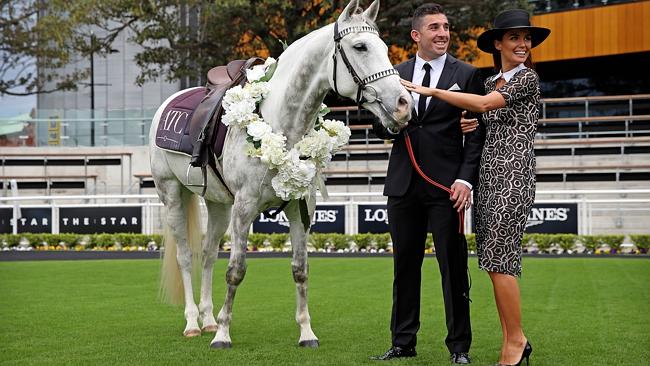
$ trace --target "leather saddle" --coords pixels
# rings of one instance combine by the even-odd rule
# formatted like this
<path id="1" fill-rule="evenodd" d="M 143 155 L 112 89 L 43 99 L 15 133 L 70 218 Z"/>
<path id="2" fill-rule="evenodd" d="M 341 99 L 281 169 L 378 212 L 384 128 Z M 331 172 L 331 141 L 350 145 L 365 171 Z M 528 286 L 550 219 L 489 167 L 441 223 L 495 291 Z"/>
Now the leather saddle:
<path id="1" fill-rule="evenodd" d="M 193 113 L 190 122 L 190 140 L 193 146 L 193 150 L 190 165 L 194 167 L 203 167 L 215 164 L 214 158 L 215 154 L 220 155 L 222 149 L 228 127 L 220 123 L 223 112 L 222 100 L 227 90 L 237 85 L 242 85 L 247 81 L 245 70 L 255 65 L 262 64 L 264 60 L 256 57 L 246 60 L 235 60 L 230 62 L 225 66 L 218 66 L 211 69 L 207 75 L 207 93 Z"/>

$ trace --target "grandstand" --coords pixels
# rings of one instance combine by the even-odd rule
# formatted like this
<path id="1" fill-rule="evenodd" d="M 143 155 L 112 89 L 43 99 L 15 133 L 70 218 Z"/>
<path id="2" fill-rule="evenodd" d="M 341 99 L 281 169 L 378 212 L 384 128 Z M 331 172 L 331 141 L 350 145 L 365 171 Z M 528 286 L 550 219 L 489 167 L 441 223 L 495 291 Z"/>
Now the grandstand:
<path id="1" fill-rule="evenodd" d="M 538 201 L 545 202 L 587 200 L 590 204 L 588 221 L 582 230 L 594 233 L 605 232 L 630 232 L 641 233 L 650 231 L 646 224 L 650 213 L 648 202 L 650 195 L 650 117 L 647 112 L 650 107 L 650 94 L 627 95 L 629 96 L 550 98 L 542 100 L 543 115 L 539 122 L 536 144 Z M 149 166 L 148 148 L 144 146 L 121 146 L 100 148 L 80 147 L 0 148 L 2 189 L 5 197 L 11 194 L 8 182 L 12 179 L 16 180 L 18 194 L 22 196 L 39 195 L 106 195 L 155 194 Z M 335 156 L 325 175 L 331 202 L 383 203 L 386 199 L 381 195 L 392 143 L 376 138 L 371 130 L 372 115 L 355 107 L 332 108 L 332 117 L 344 120 L 353 132 L 350 144 Z M 161 225 L 154 225 L 150 230 L 157 231 Z M 79 196 L 77 202 L 88 201 Z M 156 212 L 154 222 L 161 215 Z M 625 109 L 612 107 L 623 105 Z"/>
<path id="2" fill-rule="evenodd" d="M 650 233 L 650 137 L 650 75 L 642 72 L 650 61 L 650 18 L 642 16 L 650 13 L 650 1 L 622 2 L 606 6 L 601 2 L 573 2 L 569 9 L 560 8 L 560 2 L 533 1 L 538 13 L 533 18 L 533 23 L 554 29 L 550 39 L 533 52 L 542 83 L 541 112 L 535 146 L 537 161 L 537 200 L 541 203 L 566 202 L 578 206 L 578 233 Z M 164 100 L 161 85 L 152 85 L 158 96 L 141 104 L 142 110 L 125 109 L 133 106 L 120 105 L 121 110 L 110 111 L 110 104 L 92 120 L 86 117 L 88 111 L 74 110 L 84 97 L 76 94 L 74 107 L 56 101 L 69 99 L 69 93 L 39 96 L 40 110 L 23 131 L 8 137 L 6 146 L 0 146 L 0 189 L 4 198 L 0 206 L 11 207 L 11 196 L 39 196 L 28 205 L 112 204 L 145 205 L 143 232 L 160 231 L 160 212 L 149 167 L 147 132 L 155 106 Z M 386 199 L 381 196 L 391 144 L 375 137 L 370 127 L 373 117 L 369 112 L 352 107 L 333 107 L 331 116 L 346 122 L 352 130 L 351 144 L 337 154 L 325 174 L 331 202 L 347 205 L 353 209 L 346 216 L 352 217 L 359 204 L 382 204 Z M 490 74 L 491 60 L 480 56 L 473 64 Z M 94 139 L 101 147 L 88 147 L 90 124 L 96 125 Z M 567 36 L 572 34 L 571 47 L 566 46 Z M 354 232 L 359 229 L 352 223 L 347 230 Z M 602 35 L 601 27 L 607 29 L 609 36 Z M 639 41 L 626 41 L 626 35 Z M 145 195 L 129 197 L 123 195 Z"/>

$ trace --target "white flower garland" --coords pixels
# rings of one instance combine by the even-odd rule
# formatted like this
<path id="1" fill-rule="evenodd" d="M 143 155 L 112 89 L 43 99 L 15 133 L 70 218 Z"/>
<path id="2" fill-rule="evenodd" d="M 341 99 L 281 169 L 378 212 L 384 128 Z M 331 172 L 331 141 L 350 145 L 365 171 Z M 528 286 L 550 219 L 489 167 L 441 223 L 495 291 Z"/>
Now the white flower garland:
<path id="1" fill-rule="evenodd" d="M 256 112 L 256 108 L 269 93 L 268 81 L 271 77 L 277 64 L 275 59 L 269 57 L 263 65 L 257 65 L 246 71 L 248 83 L 243 87 L 235 86 L 226 92 L 223 100 L 224 112 L 222 122 L 229 126 L 237 126 L 247 131 L 249 144 L 246 154 L 259 159 L 277 172 L 271 183 L 278 197 L 284 200 L 301 199 L 306 197 L 314 179 L 321 170 L 327 167 L 333 155 L 349 142 L 350 129 L 341 121 L 324 119 L 324 115 L 330 111 L 323 103 L 318 114 L 314 129 L 310 131 L 287 152 L 285 135 L 272 132 L 272 127 Z"/>

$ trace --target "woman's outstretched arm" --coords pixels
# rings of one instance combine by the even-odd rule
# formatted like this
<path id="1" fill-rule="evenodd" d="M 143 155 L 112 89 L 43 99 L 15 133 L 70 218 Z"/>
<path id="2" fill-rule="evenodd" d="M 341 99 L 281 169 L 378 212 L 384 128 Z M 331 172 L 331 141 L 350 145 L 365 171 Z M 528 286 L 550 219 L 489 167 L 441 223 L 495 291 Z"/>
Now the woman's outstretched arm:
<path id="1" fill-rule="evenodd" d="M 431 96 L 437 98 L 455 106 L 464 109 L 474 112 L 481 113 L 496 109 L 506 107 L 506 102 L 502 95 L 498 92 L 494 91 L 484 96 L 475 94 L 450 91 L 440 89 L 424 87 L 402 79 L 401 81 L 408 91 L 415 92 L 425 96 Z"/>

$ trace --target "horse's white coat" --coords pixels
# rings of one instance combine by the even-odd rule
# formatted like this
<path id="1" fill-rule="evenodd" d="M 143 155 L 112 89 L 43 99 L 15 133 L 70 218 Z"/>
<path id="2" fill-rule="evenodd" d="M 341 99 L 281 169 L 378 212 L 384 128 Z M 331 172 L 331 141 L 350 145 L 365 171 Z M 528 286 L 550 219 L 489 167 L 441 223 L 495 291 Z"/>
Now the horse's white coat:
<path id="1" fill-rule="evenodd" d="M 271 182 L 274 172 L 258 159 L 246 156 L 246 132 L 232 127 L 227 134 L 222 163 L 224 178 L 234 197 L 222 186 L 212 171 L 208 169 L 207 191 L 204 197 L 209 214 L 207 236 L 202 249 L 202 277 L 199 307 L 194 302 L 191 278 L 191 250 L 188 244 L 188 228 L 194 223 L 188 222 L 186 212 L 197 205 L 189 198 L 200 192 L 201 188 L 187 186 L 185 174 L 190 160 L 188 156 L 169 152 L 155 147 L 155 135 L 161 112 L 178 93 L 168 99 L 158 110 L 153 120 L 150 133 L 151 169 L 158 193 L 168 212 L 167 221 L 177 245 L 177 266 L 163 266 L 163 271 L 180 271 L 181 282 L 174 285 L 183 286 L 186 324 L 184 332 L 186 336 L 198 335 L 203 331 L 217 331 L 211 345 L 216 348 L 231 347 L 229 329 L 235 293 L 245 274 L 247 268 L 245 253 L 250 225 L 260 212 L 282 202 L 275 194 Z M 261 114 L 276 132 L 282 132 L 287 138 L 287 149 L 291 148 L 305 133 L 311 129 L 326 93 L 333 88 L 333 61 L 334 44 L 333 25 L 328 25 L 307 35 L 294 43 L 280 56 L 277 68 L 269 84 L 271 91 L 261 106 Z M 307 260 L 306 241 L 308 233 L 303 229 L 297 201 L 291 201 L 285 210 L 290 223 L 290 235 L 293 251 L 292 270 L 297 292 L 296 320 L 300 328 L 299 344 L 306 346 L 318 346 L 318 340 L 311 328 L 307 300 Z M 387 56 L 387 47 L 376 34 L 365 32 L 349 34 L 340 41 L 354 69 L 362 78 L 392 67 Z M 385 127 L 396 128 L 403 127 L 410 118 L 412 103 L 411 97 L 401 85 L 397 76 L 393 75 L 373 82 L 372 86 L 381 98 L 389 115 L 375 103 L 364 106 L 380 118 Z M 224 303 L 215 320 L 213 314 L 212 291 L 212 268 L 217 257 L 218 245 L 232 219 L 231 251 L 226 276 L 227 289 Z M 350 2 L 338 20 L 340 29 L 374 22 L 379 5 L 376 0 L 364 14 L 357 13 L 358 0 Z M 339 56 L 336 78 L 339 93 L 350 98 L 356 97 L 357 88 Z M 308 198 L 309 217 L 313 216 L 315 204 L 315 187 Z M 201 181 L 200 169 L 191 169 L 190 180 L 195 183 Z M 366 45 L 366 51 L 359 51 L 352 47 L 361 44 Z"/>

